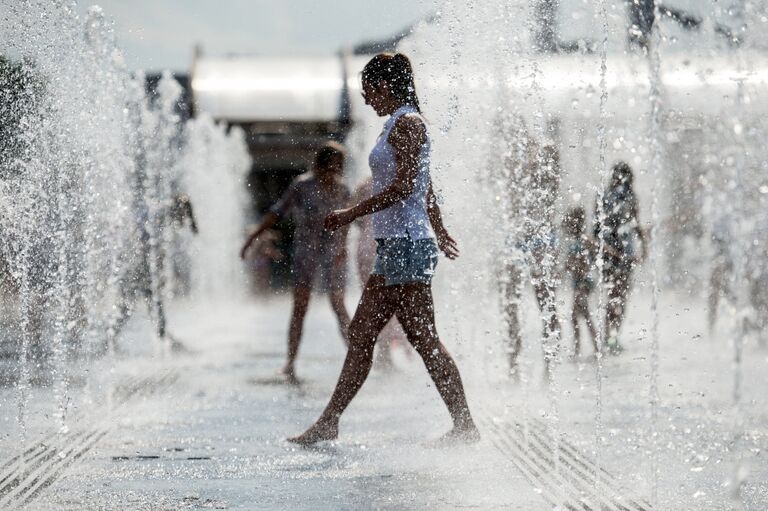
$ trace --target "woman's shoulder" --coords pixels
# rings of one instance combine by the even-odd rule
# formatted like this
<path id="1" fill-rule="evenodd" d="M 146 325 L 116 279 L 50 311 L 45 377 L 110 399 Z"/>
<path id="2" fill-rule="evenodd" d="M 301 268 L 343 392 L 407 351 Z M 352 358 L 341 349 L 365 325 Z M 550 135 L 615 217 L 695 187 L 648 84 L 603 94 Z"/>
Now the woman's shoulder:
<path id="1" fill-rule="evenodd" d="M 398 117 L 390 135 L 390 140 L 401 138 L 407 138 L 412 137 L 415 135 L 420 138 L 425 137 L 427 133 L 426 125 L 421 114 L 414 112 L 408 112 Z"/>
<path id="2" fill-rule="evenodd" d="M 424 125 L 426 124 L 425 120 L 423 116 L 420 112 L 416 111 L 407 111 L 398 116 L 395 121 L 395 128 L 399 125 Z"/>

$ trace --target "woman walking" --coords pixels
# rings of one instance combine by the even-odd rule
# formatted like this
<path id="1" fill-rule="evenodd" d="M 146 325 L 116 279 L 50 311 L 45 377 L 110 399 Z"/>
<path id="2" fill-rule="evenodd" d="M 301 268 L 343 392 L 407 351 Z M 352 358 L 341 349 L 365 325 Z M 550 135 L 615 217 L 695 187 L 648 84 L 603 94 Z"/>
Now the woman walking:
<path id="1" fill-rule="evenodd" d="M 288 440 L 305 445 L 337 438 L 339 418 L 361 387 L 370 372 L 377 335 L 394 315 L 399 320 L 409 341 L 422 358 L 453 420 L 453 428 L 444 438 L 473 440 L 479 437 L 468 407 L 458 368 L 438 337 L 435 325 L 431 283 L 438 257 L 438 246 L 448 258 L 458 257 L 457 246 L 442 224 L 440 212 L 434 197 L 429 169 L 430 140 L 420 110 L 409 59 L 403 54 L 379 54 L 369 61 L 362 73 L 363 97 L 379 116 L 390 116 L 368 160 L 373 176 L 373 196 L 350 208 L 334 211 L 326 218 L 325 227 L 330 230 L 339 229 L 361 216 L 372 214 L 374 234 L 378 244 L 376 261 L 348 331 L 349 348 L 337 385 L 327 406 L 319 418 L 305 433 Z"/>

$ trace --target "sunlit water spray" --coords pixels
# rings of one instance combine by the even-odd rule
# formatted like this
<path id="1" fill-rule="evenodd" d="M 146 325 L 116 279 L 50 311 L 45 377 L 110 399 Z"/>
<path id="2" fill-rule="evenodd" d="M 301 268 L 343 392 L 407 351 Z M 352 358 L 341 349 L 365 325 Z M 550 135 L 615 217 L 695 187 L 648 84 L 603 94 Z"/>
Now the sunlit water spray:
<path id="1" fill-rule="evenodd" d="M 416 63 L 418 90 L 434 133 L 434 178 L 443 195 L 448 224 L 464 248 L 460 261 L 442 264 L 435 285 L 438 303 L 447 303 L 457 349 L 480 406 L 478 416 L 504 409 L 508 418 L 522 421 L 531 440 L 538 416 L 572 426 L 571 437 L 596 436 L 595 488 L 603 488 L 601 467 L 620 468 L 634 485 L 664 508 L 678 508 L 692 496 L 675 494 L 658 475 L 663 460 L 687 464 L 685 449 L 659 445 L 665 421 L 674 419 L 661 404 L 675 398 L 660 383 L 666 381 L 660 298 L 687 290 L 687 279 L 706 279 L 697 263 L 705 237 L 672 223 L 701 225 L 707 233 L 720 215 L 741 220 L 733 226 L 734 286 L 738 288 L 737 312 L 722 318 L 734 326 L 730 436 L 736 440 L 736 478 L 732 482 L 737 499 L 747 483 L 739 457 L 747 454 L 745 395 L 750 390 L 744 379 L 752 329 L 744 319 L 758 321 L 762 312 L 746 288 L 762 276 L 757 247 L 764 239 L 753 221 L 765 208 L 765 131 L 759 106 L 747 102 L 765 88 L 765 58 L 725 44 L 700 52 L 674 53 L 684 33 L 662 38 L 647 55 L 626 51 L 623 6 L 601 2 L 595 14 L 582 2 L 560 29 L 585 19 L 598 35 L 599 55 L 591 52 L 590 40 L 577 40 L 578 51 L 543 56 L 532 49 L 529 3 L 449 3 L 438 22 L 421 26 L 401 46 Z M 181 127 L 172 107 L 179 90 L 170 77 L 164 78 L 153 101 L 145 96 L 143 79 L 126 71 L 106 17 L 96 8 L 81 19 L 67 2 L 4 1 L 7 16 L 0 21 L 0 48 L 23 66 L 25 86 L 12 106 L 16 115 L 12 156 L 4 150 L 2 164 L 3 252 L 18 300 L 18 419 L 24 436 L 29 393 L 41 382 L 53 385 L 54 428 L 65 427 L 73 396 L 67 358 L 84 357 L 90 369 L 116 344 L 105 342 L 118 323 L 114 316 L 125 300 L 126 270 L 146 263 L 151 291 L 151 315 L 157 324 L 170 273 L 167 211 L 174 192 L 188 193 L 199 217 L 200 235 L 190 241 L 193 295 L 236 297 L 239 275 L 234 261 L 242 231 L 242 178 L 249 164 L 242 132 L 229 132 L 203 117 Z M 541 316 L 531 298 L 528 274 L 518 283 L 501 263 L 519 252 L 513 241 L 524 223 L 542 218 L 517 214 L 539 198 L 523 165 L 529 136 L 542 145 L 548 116 L 557 121 L 563 172 L 558 211 L 581 202 L 589 207 L 596 190 L 600 209 L 611 163 L 624 158 L 635 168 L 642 208 L 652 207 L 651 346 L 633 345 L 618 360 L 597 358 L 594 383 L 568 379 L 569 369 L 564 363 L 556 386 L 542 384 Z M 503 313 L 503 286 L 521 285 L 527 302 L 520 305 L 524 343 L 521 390 L 508 380 L 508 326 Z M 619 380 L 621 368 L 645 365 L 641 404 L 630 394 L 617 403 L 605 376 Z M 623 467 L 610 457 L 611 439 L 604 432 L 616 434 L 632 448 L 650 453 L 650 463 Z M 706 12 L 711 39 L 721 41 L 730 14 Z M 589 418 L 579 423 L 572 417 L 580 385 L 589 391 Z M 702 170 L 670 156 L 683 150 L 715 167 Z M 556 453 L 560 428 L 553 428 L 555 477 L 562 482 L 564 470 Z M 701 183 L 702 192 L 677 193 L 670 182 Z M 747 10 L 747 19 L 765 24 L 762 10 Z M 691 275 L 683 277 L 668 269 L 681 262 Z M 737 50 L 744 67 L 733 69 L 730 61 Z M 635 325 L 624 325 L 624 339 L 631 339 Z M 605 299 L 593 314 L 602 323 Z M 716 208 L 698 205 L 717 197 Z M 735 107 L 723 97 L 739 97 Z M 553 408 L 560 394 L 570 395 Z"/>
<path id="2" fill-rule="evenodd" d="M 143 74 L 132 74 L 126 67 L 114 39 L 111 20 L 96 6 L 80 17 L 75 2 L 2 1 L 4 15 L 0 23 L 0 53 L 8 58 L 3 63 L 3 156 L 0 162 L 0 190 L 2 206 L 2 259 L 10 278 L 5 280 L 3 293 L 15 296 L 17 311 L 4 311 L 18 317 L 17 327 L 4 337 L 5 348 L 16 352 L 18 370 L 9 378 L 18 389 L 17 414 L 22 440 L 27 441 L 27 408 L 31 393 L 40 387 L 52 387 L 54 427 L 65 431 L 70 409 L 82 398 L 86 408 L 91 398 L 72 394 L 71 379 L 91 381 L 104 353 L 133 351 L 121 336 L 127 314 L 142 310 L 146 298 L 155 335 L 166 338 L 167 330 L 162 322 L 167 313 L 168 264 L 175 255 L 169 247 L 170 213 L 175 190 L 184 187 L 222 191 L 196 195 L 200 202 L 201 248 L 214 243 L 217 253 L 190 248 L 196 268 L 195 280 L 214 282 L 228 293 L 236 293 L 243 280 L 238 278 L 237 244 L 243 229 L 244 174 L 251 164 L 241 134 L 230 134 L 210 121 L 193 122 L 186 131 L 175 110 L 181 87 L 168 75 L 161 80 L 154 101 L 146 95 Z"/>
<path id="3" fill-rule="evenodd" d="M 649 57 L 649 68 L 650 86 L 649 90 L 650 118 L 648 137 L 651 148 L 650 168 L 653 180 L 651 206 L 651 247 L 650 254 L 651 276 L 651 317 L 650 372 L 649 385 L 651 452 L 651 503 L 655 506 L 659 504 L 658 492 L 659 478 L 659 467 L 658 452 L 659 446 L 658 417 L 659 397 L 658 382 L 659 374 L 659 300 L 660 289 L 658 270 L 659 260 L 662 255 L 660 248 L 662 236 L 659 200 L 664 152 L 663 127 L 662 119 L 663 113 L 663 99 L 660 46 L 662 39 L 659 23 L 655 22 L 650 36 Z M 662 19 L 658 0 L 654 0 L 654 17 L 658 20 Z"/>
<path id="4" fill-rule="evenodd" d="M 511 283 L 510 274 L 499 270 L 502 260 L 510 255 L 503 242 L 527 219 L 509 213 L 531 189 L 504 165 L 523 138 L 513 131 L 519 117 L 536 139 L 543 138 L 548 115 L 558 127 L 563 170 L 562 198 L 557 213 L 581 202 L 589 211 L 596 194 L 594 217 L 605 221 L 602 200 L 614 162 L 626 160 L 634 170 L 644 229 L 652 229 L 648 266 L 637 271 L 629 305 L 644 312 L 647 324 L 628 318 L 619 335 L 628 352 L 615 359 L 597 356 L 593 382 L 562 381 L 556 395 L 572 393 L 582 384 L 594 389 L 593 429 L 596 454 L 595 488 L 603 486 L 601 467 L 609 466 L 614 433 L 617 408 L 629 405 L 615 402 L 615 390 L 604 386 L 606 374 L 615 380 L 617 365 L 640 359 L 646 379 L 642 387 L 641 413 L 632 425 L 639 443 L 648 454 L 638 475 L 648 497 L 662 507 L 676 497 L 659 476 L 670 455 L 661 442 L 669 436 L 663 382 L 674 381 L 674 375 L 665 373 L 668 331 L 660 304 L 673 303 L 678 293 L 701 299 L 695 283 L 707 279 L 708 262 L 701 258 L 709 244 L 696 225 L 706 225 L 718 214 L 704 205 L 712 186 L 725 196 L 725 211 L 735 211 L 737 202 L 753 215 L 761 208 L 727 185 L 702 184 L 700 160 L 718 161 L 731 150 L 730 137 L 714 136 L 707 130 L 724 128 L 722 113 L 733 90 L 728 75 L 742 73 L 746 87 L 765 87 L 760 73 L 734 69 L 733 52 L 743 52 L 733 41 L 742 29 L 725 38 L 734 15 L 726 9 L 687 2 L 675 3 L 705 20 L 698 31 L 682 28 L 679 13 L 652 8 L 664 32 L 647 33 L 647 52 L 627 44 L 628 16 L 625 5 L 603 2 L 591 7 L 579 2 L 560 2 L 566 15 L 560 26 L 562 49 L 558 54 L 542 55 L 532 50 L 529 6 L 524 2 L 462 9 L 452 4 L 437 22 L 421 26 L 399 46 L 416 64 L 418 88 L 427 118 L 435 128 L 433 148 L 434 178 L 444 191 L 447 222 L 466 249 L 458 262 L 442 265 L 435 286 L 439 298 L 442 277 L 462 296 L 460 308 L 446 298 L 453 322 L 463 329 L 465 342 L 457 348 L 469 359 L 481 352 L 492 360 L 474 366 L 483 368 L 484 392 L 521 409 L 540 409 L 539 382 L 524 377 L 519 392 L 501 384 L 506 368 L 504 350 L 508 325 L 497 303 Z M 525 369 L 542 368 L 533 355 L 538 349 L 540 315 L 524 306 Z M 604 345 L 606 298 L 595 292 L 598 344 Z M 471 323 L 482 316 L 485 332 L 501 332 L 500 337 L 471 335 Z M 586 39 L 567 39 L 579 23 L 591 29 Z M 456 47 L 441 42 L 461 40 L 460 74 L 454 73 Z M 747 53 L 748 69 L 763 69 L 764 61 L 754 53 Z M 602 289 L 602 256 L 597 256 L 595 272 Z M 757 167 L 747 167 L 744 175 L 753 180 L 758 174 Z M 738 232 L 740 241 L 754 239 L 754 233 Z M 519 399 L 528 387 L 534 404 Z M 749 143 L 752 154 L 763 155 L 762 147 Z M 560 281 L 557 296 L 570 296 Z M 569 423 L 568 411 L 561 411 L 560 423 Z M 755 10 L 749 19 L 762 20 Z M 515 16 L 499 15 L 515 9 Z M 642 344 L 634 345 L 637 331 Z M 735 283 L 746 290 L 746 281 Z M 459 23 L 444 16 L 458 16 Z M 742 374 L 734 367 L 734 379 Z M 752 302 L 746 309 L 760 308 Z"/>
<path id="5" fill-rule="evenodd" d="M 609 94 L 607 83 L 608 59 L 608 51 L 610 32 L 606 0 L 599 0 L 598 7 L 600 30 L 600 79 L 599 86 L 600 90 L 599 121 L 597 127 L 598 165 L 597 171 L 599 178 L 596 189 L 596 208 L 595 214 L 599 221 L 604 231 L 606 219 L 604 208 L 604 192 L 608 183 L 609 172 L 606 154 L 608 114 L 607 109 Z M 598 296 L 597 307 L 596 330 L 596 344 L 599 352 L 595 355 L 595 462 L 597 469 L 595 473 L 595 486 L 599 487 L 601 476 L 601 444 L 604 433 L 603 428 L 603 388 L 603 365 L 602 352 L 605 342 L 604 335 L 605 327 L 604 320 L 605 300 L 603 267 L 605 256 L 605 233 L 601 232 L 598 236 L 597 262 L 596 267 L 598 273 L 596 286 Z"/>

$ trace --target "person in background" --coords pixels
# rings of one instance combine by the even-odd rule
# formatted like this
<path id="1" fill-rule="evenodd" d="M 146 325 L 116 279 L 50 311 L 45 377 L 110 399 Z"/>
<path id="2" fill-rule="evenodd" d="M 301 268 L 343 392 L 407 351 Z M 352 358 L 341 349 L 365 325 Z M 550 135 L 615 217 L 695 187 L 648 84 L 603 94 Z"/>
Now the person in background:
<path id="1" fill-rule="evenodd" d="M 168 212 L 170 232 L 168 232 L 171 263 L 171 272 L 173 296 L 187 296 L 191 290 L 192 267 L 189 255 L 188 238 L 182 234 L 187 227 L 192 235 L 198 235 L 199 231 L 191 200 L 187 194 L 179 192 L 173 195 Z"/>
<path id="2" fill-rule="evenodd" d="M 191 232 L 196 235 L 199 232 L 191 201 L 188 195 L 184 193 L 176 193 L 173 197 L 169 215 L 173 226 L 177 228 L 183 228 L 188 222 Z"/>
<path id="3" fill-rule="evenodd" d="M 324 291 L 329 292 L 332 309 L 337 317 L 341 335 L 345 342 L 350 320 L 344 302 L 347 256 L 346 250 L 347 228 L 332 232 L 324 228 L 323 223 L 326 215 L 331 211 L 348 206 L 351 193 L 342 180 L 346 152 L 343 146 L 335 142 L 327 142 L 318 152 L 312 170 L 296 178 L 279 201 L 272 207 L 259 226 L 248 238 L 241 250 L 241 258 L 245 259 L 250 246 L 266 231 L 275 225 L 279 219 L 291 214 L 295 222 L 294 247 L 291 271 L 294 279 L 293 308 L 289 327 L 287 360 L 281 371 L 290 382 L 298 382 L 295 367 L 303 330 L 303 325 L 314 283 L 319 279 Z"/>
<path id="4" fill-rule="evenodd" d="M 730 217 L 724 216 L 715 221 L 712 229 L 711 238 L 714 249 L 714 255 L 710 272 L 708 300 L 708 325 L 710 334 L 714 331 L 721 299 L 725 298 L 734 302 L 734 295 L 731 289 L 730 282 L 733 276 L 734 265 L 731 251 L 734 241 L 731 232 Z"/>
<path id="5" fill-rule="evenodd" d="M 504 159 L 510 175 L 509 192 L 515 203 L 511 205 L 511 213 L 516 220 L 516 227 L 508 235 L 506 244 L 509 256 L 505 259 L 504 275 L 500 278 L 504 318 L 508 332 L 508 358 L 511 376 L 516 379 L 520 377 L 518 358 L 522 350 L 520 307 L 525 277 L 529 276 L 542 319 L 542 345 L 545 381 L 551 381 L 553 367 L 559 352 L 561 329 L 557 313 L 556 290 L 558 283 L 558 272 L 556 267 L 558 252 L 555 219 L 555 206 L 559 193 L 561 174 L 559 152 L 553 144 L 541 145 L 529 135 L 523 125 L 518 133 L 518 150 L 509 152 L 514 156 Z"/>
<path id="6" fill-rule="evenodd" d="M 633 173 L 631 168 L 626 162 L 619 162 L 614 165 L 610 184 L 604 194 L 602 202 L 602 209 L 596 206 L 595 236 L 602 239 L 606 248 L 603 254 L 603 273 L 608 292 L 605 323 L 605 336 L 608 353 L 617 354 L 623 350 L 618 337 L 626 315 L 628 298 L 631 290 L 633 271 L 638 262 L 646 257 L 648 243 L 646 233 L 640 226 L 638 201 L 633 188 Z M 635 238 L 642 242 L 642 257 L 637 257 Z"/>
<path id="7" fill-rule="evenodd" d="M 563 226 L 566 234 L 570 239 L 565 265 L 565 273 L 571 277 L 573 292 L 573 300 L 571 314 L 571 319 L 574 336 L 574 359 L 580 355 L 581 340 L 579 320 L 583 318 L 590 334 L 595 354 L 599 353 L 597 341 L 597 333 L 589 309 L 589 298 L 594 288 L 594 282 L 591 274 L 599 248 L 594 239 L 587 237 L 586 232 L 586 213 L 583 207 L 579 206 L 569 210 L 564 217 Z"/>
<path id="8" fill-rule="evenodd" d="M 155 331 L 155 335 L 174 352 L 183 353 L 189 351 L 180 340 L 169 334 L 165 300 L 168 281 L 165 271 L 168 257 L 165 237 L 167 225 L 171 220 L 175 200 L 153 212 L 148 201 L 146 191 L 146 168 L 140 165 L 133 179 L 133 206 L 134 222 L 132 227 L 134 242 L 132 249 L 122 254 L 121 271 L 118 277 L 119 296 L 114 316 L 109 321 L 105 346 L 106 349 L 112 348 L 115 352 L 123 351 L 118 341 L 140 302 L 144 302 Z"/>

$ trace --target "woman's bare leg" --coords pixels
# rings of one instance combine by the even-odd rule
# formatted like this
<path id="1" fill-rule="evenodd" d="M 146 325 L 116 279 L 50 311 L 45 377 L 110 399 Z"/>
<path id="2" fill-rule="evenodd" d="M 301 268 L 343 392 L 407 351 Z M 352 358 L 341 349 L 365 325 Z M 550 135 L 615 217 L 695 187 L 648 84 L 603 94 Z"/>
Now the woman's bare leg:
<path id="1" fill-rule="evenodd" d="M 585 319 L 586 324 L 590 334 L 595 354 L 596 356 L 599 352 L 599 348 L 597 342 L 597 332 L 589 310 L 588 296 L 584 296 L 583 301 L 582 310 L 582 314 Z"/>
<path id="2" fill-rule="evenodd" d="M 556 361 L 560 346 L 560 325 L 556 309 L 555 294 L 555 289 L 542 274 L 535 273 L 532 275 L 534 290 L 543 321 L 542 344 L 545 366 L 545 377 L 550 380 L 551 376 L 552 366 Z"/>
<path id="3" fill-rule="evenodd" d="M 572 308 L 571 317 L 572 326 L 574 337 L 574 356 L 578 357 L 580 353 L 580 339 L 581 341 L 579 319 L 581 315 L 581 311 L 579 307 L 578 294 L 578 290 L 573 293 L 575 294 Z"/>
<path id="4" fill-rule="evenodd" d="M 477 430 L 470 413 L 459 371 L 454 361 L 438 337 L 435 324 L 433 299 L 430 284 L 413 283 L 402 285 L 402 299 L 398 305 L 397 316 L 410 342 L 421 357 L 439 393 L 447 407 L 454 424 L 454 431 L 458 433 L 476 435 Z"/>
<path id="5" fill-rule="evenodd" d="M 373 358 L 373 351 L 377 336 L 396 310 L 398 288 L 384 286 L 383 276 L 372 276 L 366 284 L 361 299 L 349 328 L 349 349 L 336 387 L 327 406 L 319 418 L 307 431 L 296 437 L 288 438 L 291 442 L 307 445 L 321 441 L 335 439 L 338 435 L 338 426 L 339 418 L 362 386 L 370 371 Z"/>
<path id="6" fill-rule="evenodd" d="M 511 263 L 507 266 L 505 275 L 502 280 L 502 294 L 504 319 L 507 327 L 508 339 L 508 357 L 510 373 L 516 376 L 518 375 L 518 358 L 522 348 L 522 340 L 519 313 L 519 308 L 522 291 L 522 270 L 518 264 Z"/>
<path id="7" fill-rule="evenodd" d="M 727 285 L 727 280 L 722 265 L 718 263 L 711 271 L 709 283 L 708 308 L 708 321 L 709 333 L 713 332 L 717 317 L 719 303 L 722 296 Z"/>
<path id="8" fill-rule="evenodd" d="M 350 319 L 344 301 L 344 290 L 335 290 L 330 292 L 330 300 L 332 308 L 337 318 L 341 335 L 346 345 L 348 345 L 348 332 L 350 323 Z"/>
<path id="9" fill-rule="evenodd" d="M 295 378 L 295 363 L 298 353 L 303 330 L 303 325 L 311 294 L 311 289 L 303 286 L 298 286 L 294 288 L 293 307 L 289 328 L 288 349 L 287 360 L 281 372 L 290 378 Z"/>
<path id="10" fill-rule="evenodd" d="M 574 304 L 573 321 L 577 322 L 579 318 L 584 318 L 590 335 L 595 353 L 599 351 L 597 344 L 597 333 L 589 309 L 589 295 L 587 290 L 575 290 Z"/>
<path id="11" fill-rule="evenodd" d="M 556 363 L 560 348 L 560 334 L 561 328 L 557 312 L 556 297 L 556 291 L 558 283 L 555 267 L 556 256 L 552 247 L 543 247 L 532 250 L 534 262 L 531 274 L 531 278 L 539 310 L 542 314 L 543 325 L 542 342 L 546 380 L 552 382 L 552 366 Z"/>
<path id="12" fill-rule="evenodd" d="M 628 299 L 631 289 L 630 275 L 628 273 L 623 276 L 619 286 L 616 288 L 618 292 L 617 294 L 618 302 L 620 303 L 615 330 L 618 332 L 621 328 L 625 319 L 627 310 Z"/>
<path id="13" fill-rule="evenodd" d="M 378 338 L 375 353 L 375 366 L 388 370 L 394 367 L 391 355 L 392 343 L 393 338 L 392 331 L 397 329 L 392 326 L 397 324 L 394 318 L 383 328 Z M 361 238 L 359 242 L 356 261 L 358 276 L 363 286 L 365 285 L 373 270 L 375 262 L 376 242 L 372 240 L 368 240 Z"/>
<path id="14" fill-rule="evenodd" d="M 609 339 L 613 336 L 617 336 L 624 321 L 629 294 L 631 290 L 631 270 L 616 269 L 612 271 L 609 280 L 608 302 L 606 313 L 606 339 Z"/>

